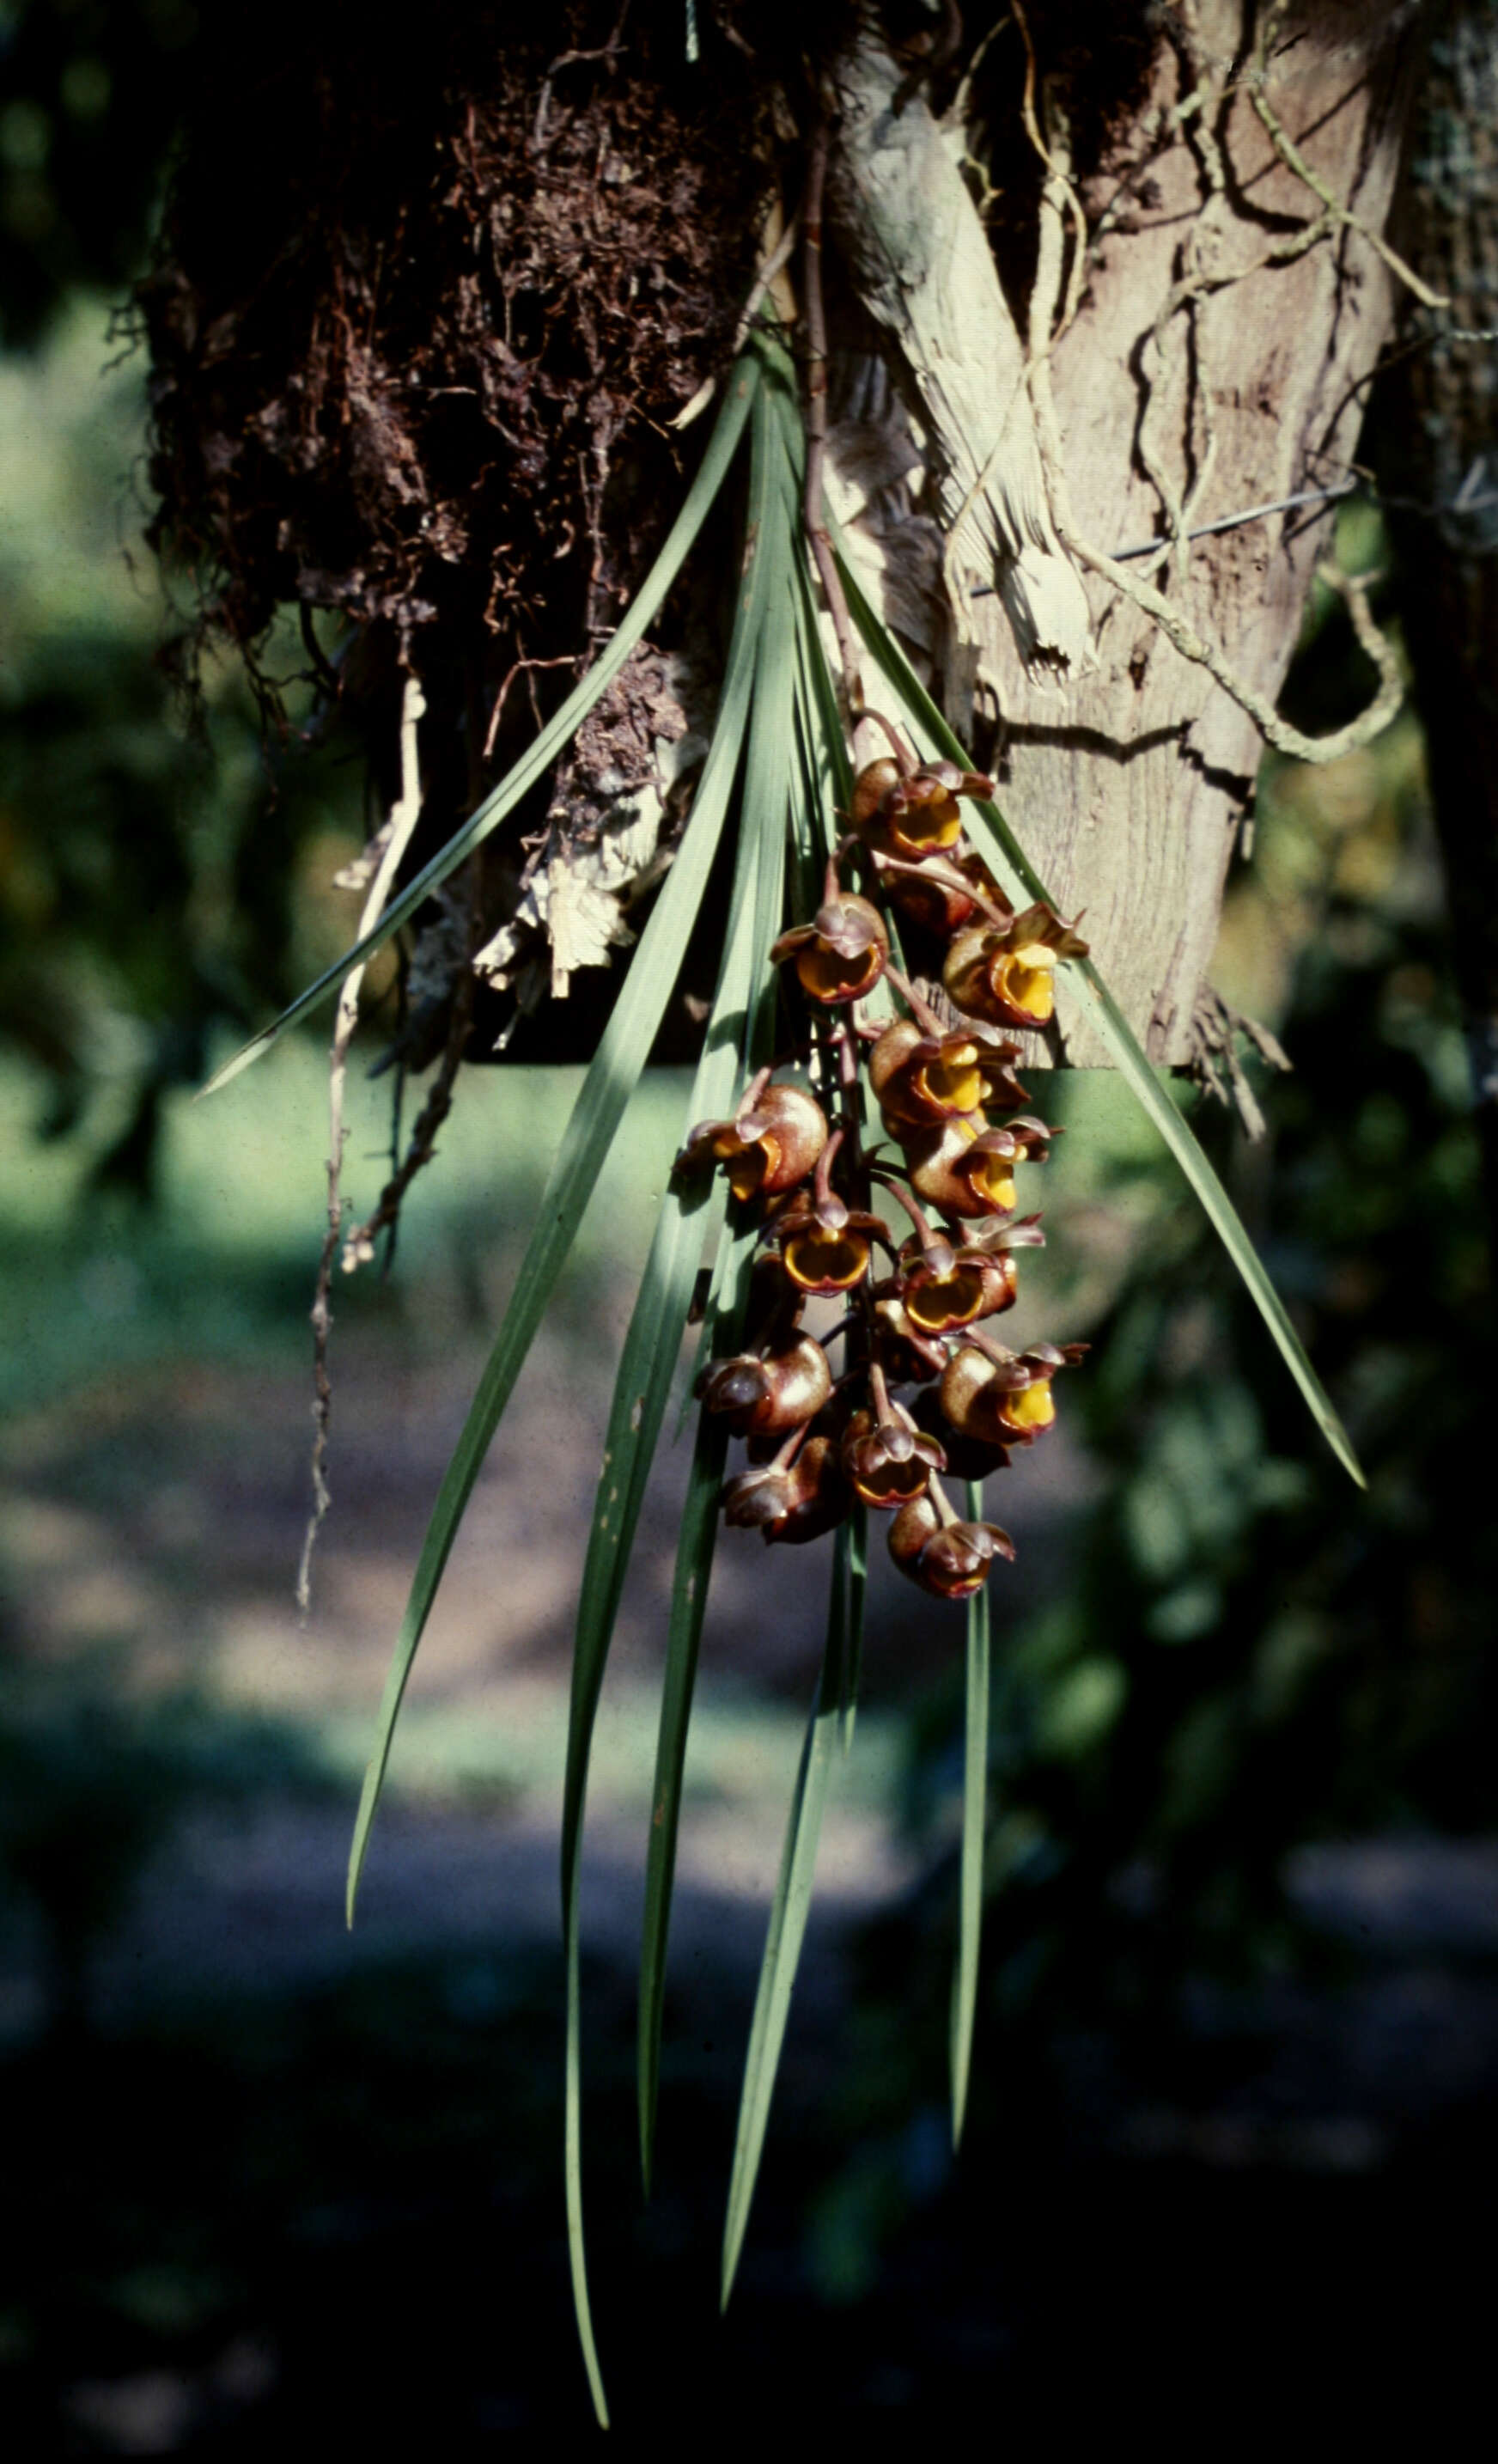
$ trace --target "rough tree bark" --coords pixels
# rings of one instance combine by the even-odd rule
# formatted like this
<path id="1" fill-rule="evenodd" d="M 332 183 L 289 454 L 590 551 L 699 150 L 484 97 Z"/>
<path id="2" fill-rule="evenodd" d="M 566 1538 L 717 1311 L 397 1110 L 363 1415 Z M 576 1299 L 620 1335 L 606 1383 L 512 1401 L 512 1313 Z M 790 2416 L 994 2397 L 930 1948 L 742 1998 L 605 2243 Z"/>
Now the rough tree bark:
<path id="1" fill-rule="evenodd" d="M 1279 20 L 1250 0 L 1206 0 L 1166 11 L 1145 95 L 1080 193 L 1090 231 L 1075 313 L 1046 354 L 1065 482 L 1037 524 L 990 476 L 976 506 L 970 485 L 988 466 L 986 433 L 964 458 L 947 446 L 946 520 L 969 508 L 958 555 L 967 571 L 980 697 L 997 707 L 1004 808 L 1066 913 L 1084 908 L 1094 955 L 1157 1061 L 1190 1063 L 1229 862 L 1252 799 L 1263 737 L 1254 718 L 1095 570 L 1088 573 L 1093 656 L 1078 659 L 1074 630 L 1061 655 L 1033 655 L 1034 626 L 1015 622 L 1005 533 L 1024 532 L 1044 560 L 1056 532 L 1110 553 L 1343 478 L 1357 440 L 1366 379 L 1390 330 L 1395 280 L 1377 248 L 1396 184 L 1416 49 L 1411 10 L 1388 0 L 1312 0 Z M 1273 704 L 1291 654 L 1311 577 L 1330 543 L 1327 520 L 1302 509 L 1132 563 L 1263 701 Z M 1037 288 L 1055 295 L 1030 303 L 1030 360 L 1063 306 L 1061 243 L 1074 247 L 1065 185 L 1051 184 L 1049 256 L 1044 217 Z M 921 332 L 913 366 L 922 416 L 940 446 L 939 347 Z M 1037 96 L 1037 124 L 1056 165 L 1065 145 L 1069 93 L 1060 77 Z M 868 144 L 867 69 L 844 81 L 851 143 Z M 1014 405 L 1017 347 L 994 353 L 993 399 Z M 1079 1067 L 1105 1064 L 1102 1043 L 1083 1025 L 1063 1056 Z M 844 213 L 848 254 L 859 271 L 862 195 Z M 972 673 L 946 646 L 948 707 Z M 961 240 L 954 238 L 931 278 L 951 285 Z M 1314 187 L 1284 157 L 1292 148 L 1314 173 Z M 907 287 L 925 317 L 929 288 L 913 279 Z M 1046 61 L 1042 11 L 1032 11 L 1042 69 Z"/>
<path id="2" fill-rule="evenodd" d="M 828 222 L 841 249 L 843 331 L 829 250 L 827 309 L 845 363 L 829 482 L 863 526 L 884 601 L 983 759 L 998 752 L 1005 808 L 1065 914 L 1080 911 L 1103 971 L 1157 1060 L 1195 1057 L 1222 893 L 1313 568 L 1331 536 L 1323 510 L 1274 516 L 1109 571 L 1109 554 L 1341 478 L 1396 287 L 1379 238 L 1396 181 L 1420 0 L 1032 0 L 984 33 L 975 10 L 941 9 L 946 57 L 916 0 L 849 0 L 810 14 L 816 62 L 736 0 L 698 11 L 701 59 L 688 59 L 675 0 L 565 0 L 555 26 L 516 35 L 492 7 L 436 10 L 419 80 L 400 45 L 348 50 L 347 17 L 328 0 L 304 0 L 245 71 L 239 10 L 229 13 L 181 146 L 157 269 L 139 296 L 155 363 L 157 524 L 205 576 L 202 621 L 252 648 L 288 598 L 362 632 L 336 679 L 308 630 L 322 681 L 388 758 L 398 737 L 399 666 L 419 671 L 426 698 L 419 857 L 442 843 L 617 619 L 686 476 L 673 424 L 728 358 L 770 191 L 794 209 L 819 120 L 833 115 Z M 615 919 L 669 861 L 686 792 L 665 812 L 663 746 L 694 739 L 718 650 L 710 598 L 670 611 L 650 675 L 639 665 L 558 770 L 550 808 L 487 849 L 475 918 L 463 892 L 416 953 L 421 1023 L 412 1067 L 450 1047 L 454 1004 L 474 1007 L 467 1053 L 486 1059 L 538 987 L 584 986 L 546 1018 L 547 1050 L 580 1011 L 596 1039 Z M 241 219 L 269 113 L 286 127 L 285 173 Z M 1085 1027 L 1043 1056 L 1094 1066 L 1107 1052 Z M 581 952 L 562 928 L 585 891 L 604 920 Z M 658 806 L 640 849 L 628 832 L 647 791 Z M 470 958 L 482 938 L 493 965 L 475 1000 Z"/>

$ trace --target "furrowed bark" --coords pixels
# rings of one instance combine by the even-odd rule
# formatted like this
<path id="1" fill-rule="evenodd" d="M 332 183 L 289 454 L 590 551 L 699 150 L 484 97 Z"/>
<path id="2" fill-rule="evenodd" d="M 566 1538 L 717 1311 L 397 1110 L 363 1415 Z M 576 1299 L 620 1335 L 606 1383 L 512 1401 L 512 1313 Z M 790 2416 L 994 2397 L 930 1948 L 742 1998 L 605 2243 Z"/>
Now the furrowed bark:
<path id="1" fill-rule="evenodd" d="M 1046 355 L 1068 503 L 1034 504 L 1035 448 L 1016 318 L 1002 303 L 975 325 L 983 230 L 952 155 L 921 97 L 875 105 L 868 37 L 846 73 L 833 192 L 855 281 L 904 354 L 930 427 L 944 516 L 966 524 L 957 544 L 980 646 L 978 687 L 1001 720 L 1002 803 L 1065 914 L 1085 908 L 1092 952 L 1155 1060 L 1187 1064 L 1231 856 L 1252 797 L 1263 739 L 1251 715 L 1098 573 L 1086 579 L 1095 666 L 1079 621 L 1067 633 L 1067 656 L 1036 655 L 1014 613 L 1018 539 L 1044 553 L 1046 583 L 1083 600 L 1066 539 L 1111 552 L 1342 477 L 1357 441 L 1368 376 L 1390 329 L 1395 277 L 1377 247 L 1395 185 L 1416 48 L 1411 11 L 1390 0 L 1310 0 L 1274 29 L 1264 74 L 1254 64 L 1255 11 L 1239 0 L 1205 0 L 1173 11 L 1142 104 L 1081 195 L 1090 233 L 1078 313 Z M 1250 691 L 1273 703 L 1292 653 L 1311 573 L 1332 543 L 1327 515 L 1301 508 L 1135 565 Z M 1106 1064 L 1102 1041 L 1083 1027 L 1065 1056 L 1077 1067 Z M 1308 187 L 1256 106 L 1262 102 L 1318 185 Z M 1038 639 L 1061 634 L 1043 588 Z M 898 189 L 890 166 L 920 164 Z"/>

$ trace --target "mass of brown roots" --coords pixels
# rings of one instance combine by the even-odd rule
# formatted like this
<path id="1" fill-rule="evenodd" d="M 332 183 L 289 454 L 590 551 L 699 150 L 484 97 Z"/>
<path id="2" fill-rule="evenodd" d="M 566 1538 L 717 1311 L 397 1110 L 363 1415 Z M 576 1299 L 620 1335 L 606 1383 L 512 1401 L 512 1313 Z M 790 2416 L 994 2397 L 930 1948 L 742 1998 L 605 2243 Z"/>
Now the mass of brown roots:
<path id="1" fill-rule="evenodd" d="M 139 295 L 154 369 L 156 540 L 192 567 L 202 591 L 201 624 L 252 646 L 287 601 L 415 632 L 486 633 L 514 657 L 580 647 L 578 634 L 608 627 L 680 490 L 682 453 L 663 428 L 723 356 L 749 278 L 770 174 L 762 79 L 710 22 L 698 62 L 686 62 L 680 0 L 577 0 L 533 12 L 436 2 L 407 18 L 313 0 L 311 6 L 223 10 L 171 185 L 155 269 Z"/>

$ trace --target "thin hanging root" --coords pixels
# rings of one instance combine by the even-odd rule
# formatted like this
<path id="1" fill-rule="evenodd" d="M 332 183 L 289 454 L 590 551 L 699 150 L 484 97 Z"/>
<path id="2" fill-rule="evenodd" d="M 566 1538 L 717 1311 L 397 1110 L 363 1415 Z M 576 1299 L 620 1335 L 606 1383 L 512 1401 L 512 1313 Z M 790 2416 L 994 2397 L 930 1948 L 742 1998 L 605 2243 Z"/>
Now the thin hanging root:
<path id="1" fill-rule="evenodd" d="M 452 1001 L 447 1038 L 436 1077 L 413 1126 L 408 1147 L 382 1192 L 374 1213 L 350 1235 L 344 1246 L 341 1265 L 348 1274 L 372 1262 L 379 1234 L 388 1229 L 393 1240 L 405 1194 L 417 1174 L 434 1156 L 436 1137 L 451 1110 L 453 1089 L 471 1029 L 477 979 L 471 965 L 464 968 Z"/>
<path id="2" fill-rule="evenodd" d="M 1267 697 L 1233 670 L 1222 649 L 1200 635 L 1177 606 L 1126 566 L 1083 539 L 1071 505 L 1050 378 L 1049 350 L 1031 348 L 1027 368 L 1038 446 L 1053 521 L 1064 543 L 1077 562 L 1110 582 L 1125 597 L 1152 618 L 1181 657 L 1205 668 L 1229 697 L 1252 718 L 1266 741 L 1276 751 L 1322 766 L 1370 743 L 1388 725 L 1403 702 L 1403 685 L 1396 653 L 1372 616 L 1368 595 L 1377 576 L 1346 576 L 1330 561 L 1319 568 L 1321 576 L 1344 600 L 1358 643 L 1378 671 L 1379 685 L 1374 700 L 1348 725 L 1325 737 L 1310 738 L 1280 716 Z M 1041 237 L 1030 335 L 1052 332 L 1058 313 L 1062 256 L 1062 179 L 1056 175 L 1056 159 L 1068 170 L 1064 149 L 1046 151 L 1035 130 L 1031 133 L 1050 173 L 1041 198 Z M 1244 275 L 1305 251 L 1341 222 L 1372 239 L 1362 224 L 1333 199 L 1323 199 L 1328 210 L 1306 230 L 1242 271 Z M 1185 544 L 1177 517 L 1182 509 L 1166 497 L 1173 543 L 1184 562 Z M 1177 286 L 1187 293 L 1226 287 L 1241 275 L 1221 283 Z"/>
<path id="3" fill-rule="evenodd" d="M 310 1462 L 314 1501 L 304 1538 L 296 1585 L 296 1602 L 304 1619 L 309 1610 L 311 1566 L 317 1539 L 331 1501 L 325 1475 L 332 1397 L 327 1362 L 332 1318 L 330 1300 L 332 1266 L 338 1249 L 342 1215 L 341 1170 L 347 1132 L 343 1117 L 347 1052 L 356 1027 L 364 966 L 351 968 L 341 990 L 329 1057 L 329 1131 L 327 1228 L 322 1245 L 311 1319 L 315 1337 L 315 1440 Z M 356 935 L 362 940 L 376 925 L 384 910 L 421 810 L 417 727 L 427 706 L 418 677 L 408 671 L 404 680 L 400 732 L 401 790 L 377 839 L 378 859 Z"/>
<path id="4" fill-rule="evenodd" d="M 1432 290 L 1377 231 L 1352 209 L 1302 156 L 1268 101 L 1267 91 L 1268 55 L 1285 14 L 1283 0 L 1267 10 L 1255 51 L 1255 65 L 1246 81 L 1252 106 L 1280 158 L 1320 202 L 1336 225 L 1355 231 L 1375 252 L 1389 271 L 1421 303 L 1433 310 L 1449 310 L 1450 298 Z"/>

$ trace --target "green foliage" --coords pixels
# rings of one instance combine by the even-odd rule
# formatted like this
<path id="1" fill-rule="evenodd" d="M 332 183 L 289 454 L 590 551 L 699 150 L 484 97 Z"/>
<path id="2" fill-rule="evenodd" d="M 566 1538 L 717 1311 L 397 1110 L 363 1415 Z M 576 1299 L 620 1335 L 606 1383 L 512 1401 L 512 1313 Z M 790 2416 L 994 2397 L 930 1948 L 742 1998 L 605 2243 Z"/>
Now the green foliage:
<path id="1" fill-rule="evenodd" d="M 149 1196 L 157 1189 L 163 1096 L 175 1085 L 201 1080 L 209 1044 L 227 1021 L 240 1027 L 337 949 L 327 877 L 363 838 L 356 778 L 334 745 L 286 744 L 266 733 L 241 672 L 209 667 L 192 709 L 157 653 L 171 617 L 154 572 L 123 552 L 140 517 L 134 484 L 144 443 L 144 369 L 140 358 L 110 344 L 104 303 L 76 298 L 41 352 L 0 364 L 0 454 L 12 495 L 0 543 L 0 592 L 6 601 L 6 657 L 0 665 L 0 1036 L 45 1072 L 47 1133 L 83 1130 L 98 1183 Z M 283 629 L 266 648 L 272 671 L 303 665 Z M 293 683 L 287 697 L 294 721 L 308 715 L 308 694 Z"/>
<path id="2" fill-rule="evenodd" d="M 774 996 L 765 955 L 783 918 L 785 879 L 804 913 L 848 790 L 846 762 L 799 540 L 800 431 L 787 363 L 762 339 L 738 371 L 699 475 L 659 563 L 606 655 L 511 774 L 393 904 L 368 938 L 335 963 L 212 1082 L 219 1086 L 331 990 L 347 966 L 376 948 L 539 780 L 659 606 L 752 425 L 748 552 L 716 735 L 688 826 L 561 1141 L 495 1351 L 439 1495 L 396 1647 L 357 1819 L 349 1876 L 350 1916 L 409 1670 L 474 1482 L 579 1231 L 584 1209 L 638 1083 L 738 790 L 738 865 L 718 989 L 689 1117 L 729 1110 L 736 1084 L 773 1050 Z M 995 1667 L 984 1613 L 970 1617 L 958 1922 L 949 2020 L 954 2137 L 967 2112 L 982 1973 L 980 1925 L 985 1857 L 1031 1873 L 1068 1791 L 1089 1807 L 1137 1756 L 1133 1740 L 1158 1666 L 1179 1668 L 1223 1624 L 1235 1582 L 1266 1553 L 1265 1527 L 1291 1527 L 1314 1483 L 1263 1444 L 1269 1403 L 1218 1358 L 1171 1394 L 1172 1412 L 1140 1434 L 1139 1380 L 1194 1287 L 1207 1288 L 1213 1236 L 1222 1241 L 1342 1462 L 1355 1460 L 1220 1178 L 1142 1056 L 1092 969 L 1079 972 L 1115 1045 L 1125 1086 L 1183 1168 L 1210 1221 L 1162 1238 L 1163 1286 L 1135 1278 L 1102 1345 L 1095 1411 L 1117 1410 L 1129 1471 L 1085 1593 L 1007 1642 Z M 563 1815 L 562 1891 L 566 1964 L 565 2173 L 574 2293 L 595 2408 L 605 2417 L 583 2250 L 580 1862 L 591 1733 L 647 1476 L 674 1386 L 684 1320 L 705 1244 L 716 1243 L 705 1345 L 730 1336 L 752 1242 L 726 1231 L 721 1198 L 674 1191 L 662 1204 L 620 1371 L 580 1601 Z M 792 1801 L 746 2059 L 723 2252 L 725 2300 L 743 2247 L 804 1929 L 835 1740 L 851 1743 L 864 1586 L 863 1533 L 849 1525 L 835 1547 L 826 1654 Z M 722 1440 L 701 1434 L 682 1528 L 651 1809 L 637 2066 L 642 2158 L 650 2179 L 658 2081 L 672 1869 L 688 1725 L 716 1529 Z M 1165 1683 L 1168 1713 L 1156 1738 L 1160 1838 L 1192 1838 L 1245 1727 L 1236 1704 Z M 926 750 L 958 751 L 893 646 L 861 610 L 870 649 Z M 1289 1619 L 1265 1655 L 1263 1701 L 1299 1705 L 1311 1653 L 1305 1620 Z M 988 807 L 977 833 L 999 876 L 1044 896 L 996 808 Z M 1375 1104 L 1364 1122 L 1364 1144 L 1390 1171 L 1405 1160 L 1402 1121 Z M 990 1692 L 999 1749 L 997 1830 L 986 1820 Z M 1137 1573 L 1142 1602 L 1119 1609 L 1119 1564 Z"/>
<path id="3" fill-rule="evenodd" d="M 717 728 L 690 822 L 562 1141 L 504 1323 L 436 1502 L 394 1653 L 355 1826 L 347 1883 L 350 1921 L 405 1689 L 439 1582 L 480 1466 L 570 1250 L 587 1194 L 613 1140 L 661 1019 L 742 762 L 741 847 L 727 945 L 703 1067 L 713 1086 L 734 1054 L 746 1073 L 769 1055 L 775 996 L 765 956 L 783 915 L 782 865 L 791 856 L 800 904 L 812 898 L 846 770 L 798 535 L 801 432 L 788 363 L 776 341 L 761 335 L 734 375 L 707 456 L 659 560 L 608 649 L 517 766 L 373 927 L 209 1083 L 219 1089 L 326 995 L 346 968 L 366 958 L 497 824 L 566 742 L 661 603 L 727 473 L 746 419 L 754 425 L 745 576 Z M 591 1731 L 646 1477 L 670 1394 L 679 1333 L 708 1223 L 674 1196 L 662 1212 L 621 1368 L 579 1609 L 562 1834 L 562 1886 L 567 1981 L 565 2176 L 574 2300 L 597 2415 L 607 2421 L 588 2300 L 582 2220 L 579 1867 Z M 797 1786 L 770 1922 L 742 2093 L 724 2244 L 723 2298 L 727 2301 L 747 2223 L 807 1911 L 833 1734 L 850 1738 L 864 1585 L 848 1533 L 835 1551 L 827 1651 Z M 717 1470 L 711 1446 L 699 1460 L 683 1537 L 657 1763 L 643 1963 L 639 2084 L 642 2158 L 650 2181 L 677 1795 L 713 1540 L 708 1486 Z M 1148 1066 L 1094 968 L 1080 962 L 1129 1089 L 1177 1156 L 1339 1459 L 1359 1478 L 1349 1443 L 1224 1190 Z M 983 1811 L 980 1746 L 988 1685 L 986 1635 L 980 1620 L 972 1637 L 967 1834 L 952 2037 L 954 2129 L 962 2127 L 975 2011 Z M 855 600 L 870 648 L 926 750 L 961 754 L 889 637 Z M 1119 1682 L 1108 1662 L 1074 1672 L 1057 1733 L 1075 1742 L 1107 1732 L 1118 1711 Z M 977 837 L 998 873 L 1033 897 L 1045 894 L 995 806 L 988 806 Z M 729 1325 L 749 1255 L 743 1242 L 719 1241 L 709 1323 Z"/>

